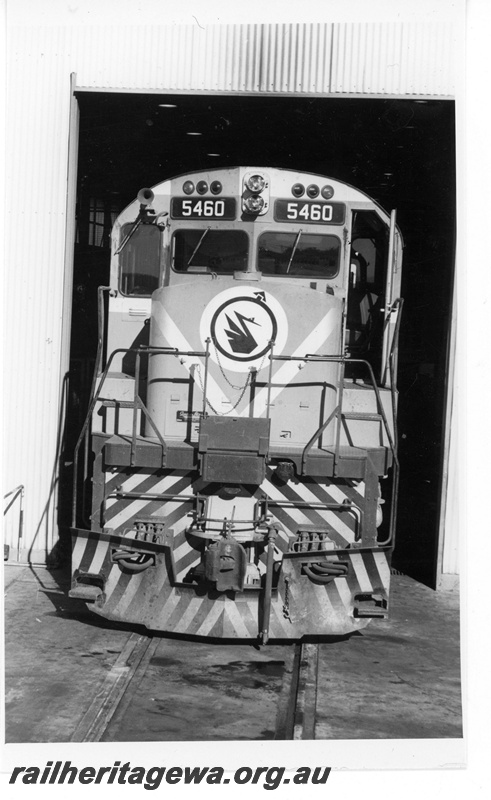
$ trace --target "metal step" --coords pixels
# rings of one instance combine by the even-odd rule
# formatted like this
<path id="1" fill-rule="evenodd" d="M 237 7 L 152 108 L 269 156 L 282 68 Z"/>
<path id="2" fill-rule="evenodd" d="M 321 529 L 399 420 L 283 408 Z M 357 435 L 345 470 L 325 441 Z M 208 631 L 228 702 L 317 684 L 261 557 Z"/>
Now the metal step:
<path id="1" fill-rule="evenodd" d="M 374 421 L 379 422 L 383 421 L 383 416 L 377 413 L 361 412 L 342 412 L 341 416 L 345 419 Z"/>
<path id="2" fill-rule="evenodd" d="M 70 598 L 80 599 L 86 602 L 95 602 L 102 596 L 103 592 L 102 588 L 98 586 L 85 584 L 78 584 L 77 586 L 71 589 L 68 594 Z"/>

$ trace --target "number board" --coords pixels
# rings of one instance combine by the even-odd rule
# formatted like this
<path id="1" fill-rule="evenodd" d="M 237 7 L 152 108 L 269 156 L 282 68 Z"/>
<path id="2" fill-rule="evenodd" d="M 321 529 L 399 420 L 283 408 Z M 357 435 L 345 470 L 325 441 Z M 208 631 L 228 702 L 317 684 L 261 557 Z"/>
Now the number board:
<path id="1" fill-rule="evenodd" d="M 295 221 L 314 224 L 343 224 L 345 220 L 345 204 L 339 203 L 314 202 L 301 200 L 293 201 L 280 199 L 275 201 L 275 220 L 289 222 Z"/>
<path id="2" fill-rule="evenodd" d="M 236 200 L 233 198 L 188 198 L 174 197 L 171 201 L 171 217 L 175 219 L 196 219 L 219 220 L 234 220 L 236 217 Z"/>

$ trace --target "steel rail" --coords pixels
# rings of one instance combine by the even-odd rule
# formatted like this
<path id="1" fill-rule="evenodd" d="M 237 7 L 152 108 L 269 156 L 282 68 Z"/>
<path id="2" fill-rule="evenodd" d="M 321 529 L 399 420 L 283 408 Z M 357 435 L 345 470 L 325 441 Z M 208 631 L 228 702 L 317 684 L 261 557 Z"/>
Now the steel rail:
<path id="1" fill-rule="evenodd" d="M 315 731 L 318 669 L 319 645 L 315 643 L 304 643 L 294 644 L 293 658 L 290 667 L 286 667 L 279 701 L 274 740 L 315 740 Z"/>
<path id="2" fill-rule="evenodd" d="M 158 646 L 160 639 L 149 636 L 131 633 L 126 643 L 116 661 L 100 685 L 87 710 L 78 723 L 70 739 L 71 742 L 100 742 L 118 710 L 124 710 L 131 700 L 131 695 L 128 690 L 135 676 L 144 674 L 149 662 Z"/>

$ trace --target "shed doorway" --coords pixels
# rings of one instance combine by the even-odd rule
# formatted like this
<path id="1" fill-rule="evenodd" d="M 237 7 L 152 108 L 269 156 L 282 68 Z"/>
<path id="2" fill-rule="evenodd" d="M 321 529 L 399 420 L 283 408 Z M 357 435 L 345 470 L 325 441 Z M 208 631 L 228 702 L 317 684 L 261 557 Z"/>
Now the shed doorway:
<path id="1" fill-rule="evenodd" d="M 453 285 L 455 236 L 455 103 L 447 100 L 334 97 L 143 94 L 76 91 L 80 115 L 70 362 L 70 392 L 65 447 L 67 463 L 86 414 L 97 342 L 97 286 L 108 284 L 110 228 L 115 217 L 142 189 L 179 173 L 206 168 L 242 165 L 280 167 L 314 172 L 345 181 L 368 193 L 387 210 L 395 208 L 405 243 L 403 281 L 404 312 L 401 328 L 399 372 L 399 437 L 401 481 L 394 568 L 432 587 L 436 581 L 449 343 Z M 70 473 L 68 469 L 60 477 L 62 493 L 60 528 L 69 527 Z"/>

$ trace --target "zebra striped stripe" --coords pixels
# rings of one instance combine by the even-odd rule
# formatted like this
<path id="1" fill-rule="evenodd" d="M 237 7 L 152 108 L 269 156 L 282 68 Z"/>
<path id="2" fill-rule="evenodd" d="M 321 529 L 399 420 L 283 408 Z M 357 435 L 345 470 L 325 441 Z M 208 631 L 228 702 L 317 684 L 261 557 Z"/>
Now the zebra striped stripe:
<path id="1" fill-rule="evenodd" d="M 350 558 L 361 592 L 367 592 L 371 591 L 372 585 L 361 553 L 353 553 Z"/>
<path id="2" fill-rule="evenodd" d="M 209 635 L 213 627 L 217 622 L 220 616 L 223 612 L 222 604 L 214 602 L 208 612 L 201 621 L 195 632 L 198 635 L 205 636 Z"/>
<path id="3" fill-rule="evenodd" d="M 345 546 L 355 540 L 355 536 L 354 531 L 331 510 L 309 509 L 306 513 L 313 522 L 319 524 L 328 524 L 332 526 L 341 539 L 339 543 Z M 328 492 L 319 491 L 317 496 L 303 483 L 299 483 L 289 489 L 288 494 L 288 499 L 294 500 L 301 500 L 307 502 L 330 502 L 332 497 L 326 496 Z M 333 502 L 341 502 L 347 497 L 340 492 L 337 497 L 334 497 Z M 349 512 L 344 512 L 347 517 Z M 321 487 L 317 484 L 320 491 Z"/>
<path id="4" fill-rule="evenodd" d="M 106 506 L 106 524 L 110 523 L 111 527 L 116 530 L 129 522 L 133 518 L 140 514 L 152 503 L 159 502 L 154 499 L 128 499 L 108 498 Z M 181 476 L 171 475 L 167 475 L 145 489 L 154 493 L 160 493 L 169 492 L 181 481 Z M 126 487 L 126 482 L 122 487 L 122 491 L 129 491 Z M 124 507 L 120 507 L 122 502 L 128 503 Z"/>

